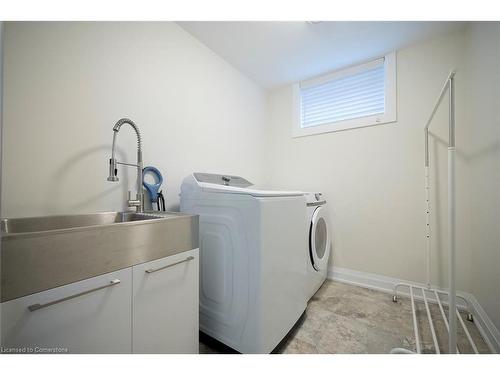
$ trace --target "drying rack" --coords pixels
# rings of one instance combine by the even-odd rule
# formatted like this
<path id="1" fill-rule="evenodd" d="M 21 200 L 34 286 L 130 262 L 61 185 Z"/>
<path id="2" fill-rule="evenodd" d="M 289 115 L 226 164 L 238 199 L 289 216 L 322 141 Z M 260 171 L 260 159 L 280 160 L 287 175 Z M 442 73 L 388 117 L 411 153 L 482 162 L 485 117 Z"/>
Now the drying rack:
<path id="1" fill-rule="evenodd" d="M 417 310 L 416 299 L 421 300 L 424 304 L 436 353 L 441 354 L 432 317 L 429 307 L 429 302 L 437 303 L 448 333 L 448 353 L 460 353 L 457 344 L 457 317 L 475 353 L 479 352 L 463 320 L 457 305 L 457 298 L 464 300 L 467 311 L 467 320 L 473 321 L 471 305 L 466 298 L 456 294 L 456 245 L 455 232 L 456 222 L 455 197 L 455 70 L 452 70 L 447 77 L 434 107 L 424 129 L 425 137 L 425 182 L 426 216 L 426 246 L 427 268 L 427 283 L 425 287 L 414 284 L 400 283 L 394 286 L 393 302 L 397 302 L 399 289 L 407 287 L 411 302 L 413 323 L 415 338 L 416 353 L 422 353 L 417 316 Z M 431 287 L 431 272 L 430 268 L 431 246 L 430 211 L 429 161 L 429 128 L 436 112 L 447 91 L 449 91 L 449 130 L 448 153 L 448 244 L 449 290 L 445 291 L 436 289 Z M 415 352 L 402 348 L 395 348 L 390 353 L 413 353 Z M 448 318 L 444 312 L 442 296 L 447 296 Z"/>
<path id="2" fill-rule="evenodd" d="M 428 320 L 434 346 L 436 354 L 441 354 L 433 321 L 429 306 L 430 303 L 437 303 L 449 337 L 451 332 L 450 328 L 449 319 L 446 315 L 443 305 L 445 305 L 441 296 L 450 296 L 447 291 L 404 283 L 400 283 L 395 286 L 393 298 L 393 302 L 397 302 L 398 296 L 397 291 L 401 288 L 407 288 L 411 303 L 413 325 L 415 337 L 416 354 L 422 354 L 422 346 L 420 342 L 420 332 L 416 315 L 417 307 L 417 301 L 423 302 Z M 479 353 L 476 345 L 460 313 L 460 310 L 456 305 L 455 310 L 455 319 L 457 318 L 475 354 Z M 473 315 L 472 315 L 469 301 L 463 296 L 456 295 L 456 299 L 461 299 L 464 303 L 468 321 L 473 321 Z M 415 353 L 405 349 L 399 348 L 395 348 L 390 353 Z M 449 349 L 449 353 L 460 353 L 459 349 L 455 342 L 454 350 Z M 448 313 L 453 310 L 448 302 Z"/>

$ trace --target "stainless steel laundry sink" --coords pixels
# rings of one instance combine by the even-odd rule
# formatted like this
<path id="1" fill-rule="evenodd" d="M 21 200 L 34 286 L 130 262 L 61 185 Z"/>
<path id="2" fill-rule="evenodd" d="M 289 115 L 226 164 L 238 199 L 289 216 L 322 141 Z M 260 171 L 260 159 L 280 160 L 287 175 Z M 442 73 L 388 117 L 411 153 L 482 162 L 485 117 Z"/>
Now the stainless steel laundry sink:
<path id="1" fill-rule="evenodd" d="M 162 217 L 149 214 L 143 214 L 132 212 L 106 212 L 100 213 L 77 215 L 51 216 L 7 219 L 1 220 L 1 229 L 4 234 L 11 234 L 46 231 L 86 227 L 90 226 L 137 221 L 157 219 Z"/>
<path id="2" fill-rule="evenodd" d="M 1 302 L 5 301 L 88 278 L 192 249 L 198 248 L 198 216 L 179 213 L 163 213 L 105 212 L 89 214 L 5 219 L 1 220 Z"/>

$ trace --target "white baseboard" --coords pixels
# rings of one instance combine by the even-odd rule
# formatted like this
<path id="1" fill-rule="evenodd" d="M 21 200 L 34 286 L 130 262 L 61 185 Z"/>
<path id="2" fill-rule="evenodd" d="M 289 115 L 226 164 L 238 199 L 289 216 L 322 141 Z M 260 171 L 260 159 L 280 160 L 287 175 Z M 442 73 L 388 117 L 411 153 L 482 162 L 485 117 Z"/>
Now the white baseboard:
<path id="1" fill-rule="evenodd" d="M 469 293 L 463 293 L 468 295 L 468 299 L 471 304 L 476 325 L 484 339 L 488 345 L 491 351 L 495 353 L 500 353 L 500 333 L 498 329 L 494 324 L 478 301 L 473 294 Z"/>
<path id="2" fill-rule="evenodd" d="M 328 271 L 328 279 L 392 294 L 394 293 L 394 286 L 397 284 L 409 284 L 426 288 L 425 284 L 408 281 L 375 274 L 368 273 L 340 267 L 331 267 Z M 458 295 L 468 300 L 470 308 L 469 312 L 473 314 L 475 323 L 489 348 L 494 353 L 500 353 L 500 333 L 478 301 L 472 294 L 465 292 L 457 292 Z M 458 307 L 463 309 L 468 306 L 459 303 Z M 409 295 L 403 291 L 397 293 L 401 295 Z M 435 302 L 431 297 L 426 299 Z M 416 299 L 422 299 L 417 294 Z M 442 304 L 447 304 L 444 300 Z"/>
<path id="3" fill-rule="evenodd" d="M 397 284 L 405 281 L 385 276 L 357 271 L 350 269 L 338 267 L 331 267 L 328 271 L 327 277 L 332 280 L 376 290 L 387 293 L 393 293 L 394 287 Z"/>

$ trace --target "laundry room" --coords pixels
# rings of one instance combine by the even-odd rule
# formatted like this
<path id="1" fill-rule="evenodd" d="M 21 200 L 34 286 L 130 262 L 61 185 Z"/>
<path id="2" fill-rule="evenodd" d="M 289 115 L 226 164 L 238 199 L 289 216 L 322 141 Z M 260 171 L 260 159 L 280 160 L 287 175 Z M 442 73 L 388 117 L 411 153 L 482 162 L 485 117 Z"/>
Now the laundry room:
<path id="1" fill-rule="evenodd" d="M 478 17 L 437 18 L 343 19 L 326 10 L 325 17 L 272 18 L 170 16 L 92 20 L 69 17 L 0 17 L 1 207 L 0 362 L 12 354 L 186 354 L 185 358 L 239 358 L 228 354 L 284 354 L 283 358 L 309 358 L 321 354 L 379 354 L 388 361 L 400 354 L 477 354 L 476 359 L 500 352 L 500 230 L 500 122 L 497 109 L 500 98 L 500 21 Z"/>

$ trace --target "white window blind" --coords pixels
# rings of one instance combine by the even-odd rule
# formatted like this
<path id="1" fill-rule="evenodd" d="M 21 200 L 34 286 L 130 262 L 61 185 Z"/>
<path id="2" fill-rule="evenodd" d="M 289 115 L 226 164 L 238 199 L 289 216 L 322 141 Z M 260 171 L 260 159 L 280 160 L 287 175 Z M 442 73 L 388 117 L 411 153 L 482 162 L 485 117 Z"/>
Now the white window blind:
<path id="1" fill-rule="evenodd" d="M 385 113 L 385 79 L 384 58 L 369 63 L 350 69 L 346 73 L 342 73 L 305 82 L 300 85 L 300 128 L 306 128 Z"/>

